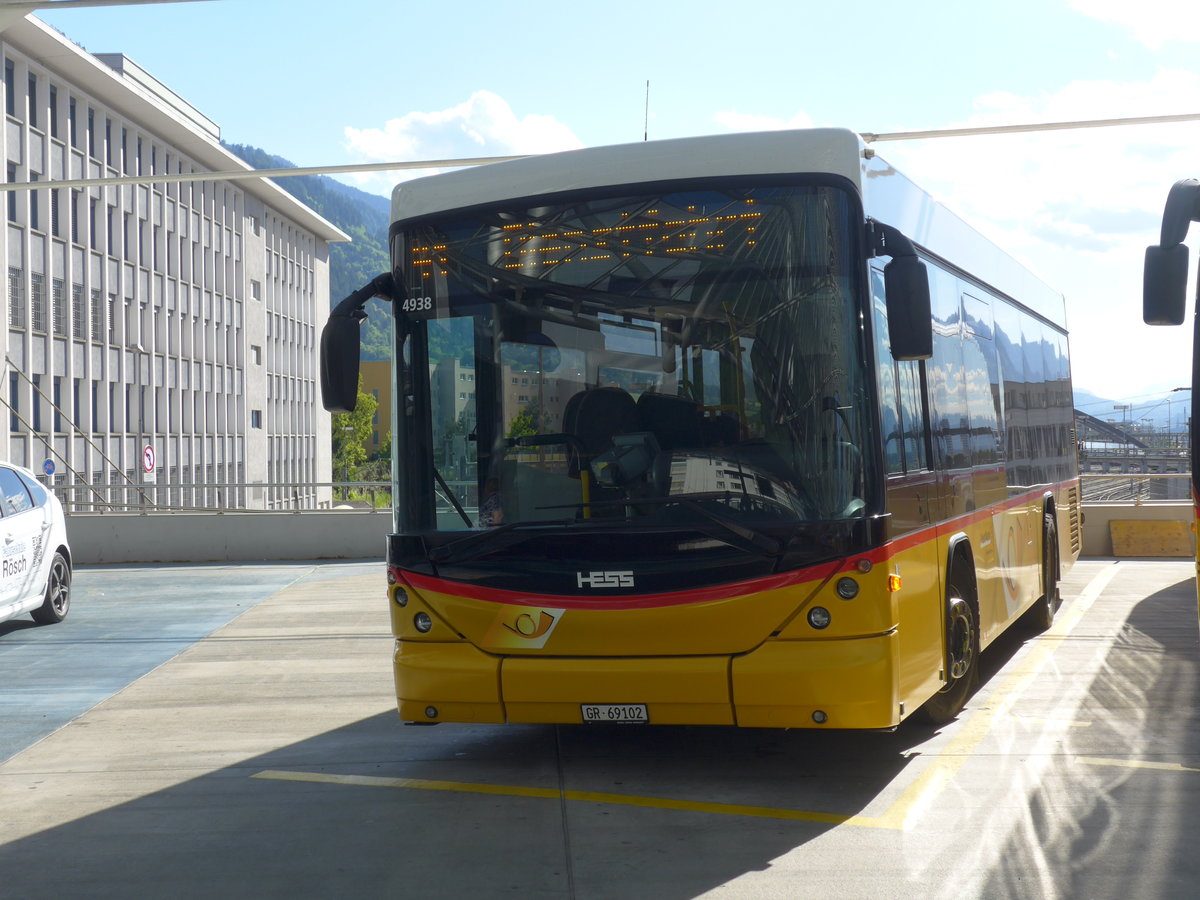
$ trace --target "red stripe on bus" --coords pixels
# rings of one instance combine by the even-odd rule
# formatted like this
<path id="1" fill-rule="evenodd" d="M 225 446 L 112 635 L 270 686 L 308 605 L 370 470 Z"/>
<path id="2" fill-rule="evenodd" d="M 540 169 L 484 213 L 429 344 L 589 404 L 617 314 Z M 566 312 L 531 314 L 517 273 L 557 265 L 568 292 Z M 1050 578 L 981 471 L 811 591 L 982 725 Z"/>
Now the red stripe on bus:
<path id="1" fill-rule="evenodd" d="M 835 574 L 841 564 L 840 560 L 775 575 L 761 577 L 747 581 L 668 593 L 633 595 L 570 596 L 541 594 L 486 587 L 402 571 L 401 577 L 419 591 L 433 591 L 483 601 L 522 606 L 546 606 L 567 609 L 645 609 L 725 600 L 750 594 L 790 587 L 807 582 L 823 582 Z"/>
<path id="2" fill-rule="evenodd" d="M 1056 485 L 1037 488 L 993 506 L 978 510 L 908 533 L 871 550 L 834 561 L 741 582 L 675 592 L 654 594 L 573 596 L 544 594 L 487 587 L 399 570 L 400 577 L 418 591 L 432 591 L 480 601 L 523 606 L 548 606 L 566 609 L 598 609 L 611 610 L 644 609 L 686 605 L 722 600 L 814 582 L 822 582 L 843 571 L 854 571 L 858 561 L 865 559 L 876 565 L 881 564 L 900 553 L 935 539 L 941 535 L 962 529 L 1029 502 L 1031 498 L 1055 492 L 1075 484 L 1071 481 Z"/>

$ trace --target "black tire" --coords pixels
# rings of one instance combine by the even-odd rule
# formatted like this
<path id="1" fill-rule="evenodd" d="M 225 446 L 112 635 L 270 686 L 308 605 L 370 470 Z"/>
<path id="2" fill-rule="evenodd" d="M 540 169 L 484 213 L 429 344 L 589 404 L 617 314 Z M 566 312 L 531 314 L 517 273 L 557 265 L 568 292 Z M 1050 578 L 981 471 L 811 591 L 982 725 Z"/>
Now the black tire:
<path id="1" fill-rule="evenodd" d="M 930 725 L 941 725 L 950 721 L 962 710 L 978 683 L 978 667 L 979 647 L 978 618 L 972 606 L 961 598 L 959 591 L 951 584 L 947 615 L 947 660 L 950 668 L 946 685 L 912 715 L 915 720 Z"/>
<path id="2" fill-rule="evenodd" d="M 1048 630 L 1053 623 L 1054 617 L 1061 603 L 1061 596 L 1058 580 L 1058 555 L 1059 551 L 1055 519 L 1051 513 L 1044 516 L 1043 541 L 1043 557 L 1041 569 L 1043 594 L 1030 610 L 1029 621 L 1031 628 L 1039 632 Z"/>
<path id="3" fill-rule="evenodd" d="M 38 624 L 52 624 L 60 622 L 67 616 L 70 606 L 71 569 L 66 559 L 61 553 L 56 552 L 52 560 L 44 598 L 42 606 L 32 611 L 31 616 Z"/>

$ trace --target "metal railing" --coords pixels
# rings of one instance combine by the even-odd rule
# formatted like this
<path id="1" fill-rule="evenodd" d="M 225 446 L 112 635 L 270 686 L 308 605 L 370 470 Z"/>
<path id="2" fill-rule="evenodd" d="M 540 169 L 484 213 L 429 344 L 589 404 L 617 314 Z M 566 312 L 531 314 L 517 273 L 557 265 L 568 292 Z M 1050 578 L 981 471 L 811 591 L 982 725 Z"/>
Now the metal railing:
<path id="1" fill-rule="evenodd" d="M 1175 500 L 1182 501 L 1191 500 L 1191 474 L 1186 473 L 1123 473 L 1117 474 L 1081 473 L 1082 499 L 1083 504 L 1107 502 L 1131 502 L 1138 503 Z"/>
<path id="2" fill-rule="evenodd" d="M 145 482 L 138 483 L 103 484 L 89 483 L 51 483 L 45 485 L 58 497 L 66 513 L 153 513 L 290 511 L 295 512 L 351 507 L 391 512 L 391 484 L 378 481 L 284 482 Z"/>

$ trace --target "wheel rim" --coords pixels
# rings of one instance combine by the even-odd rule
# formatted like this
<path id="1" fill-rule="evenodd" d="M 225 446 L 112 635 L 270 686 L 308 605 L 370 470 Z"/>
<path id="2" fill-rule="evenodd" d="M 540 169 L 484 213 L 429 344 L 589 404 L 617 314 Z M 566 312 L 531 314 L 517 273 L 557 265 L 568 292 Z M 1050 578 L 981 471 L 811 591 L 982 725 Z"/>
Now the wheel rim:
<path id="1" fill-rule="evenodd" d="M 962 678 L 969 672 L 974 656 L 974 643 L 971 619 L 966 607 L 956 605 L 951 614 L 949 641 L 951 667 L 950 672 L 951 680 L 956 681 Z"/>
<path id="2" fill-rule="evenodd" d="M 66 613 L 70 603 L 70 572 L 64 560 L 60 558 L 55 559 L 52 565 L 50 576 L 50 603 L 55 612 L 60 616 Z"/>

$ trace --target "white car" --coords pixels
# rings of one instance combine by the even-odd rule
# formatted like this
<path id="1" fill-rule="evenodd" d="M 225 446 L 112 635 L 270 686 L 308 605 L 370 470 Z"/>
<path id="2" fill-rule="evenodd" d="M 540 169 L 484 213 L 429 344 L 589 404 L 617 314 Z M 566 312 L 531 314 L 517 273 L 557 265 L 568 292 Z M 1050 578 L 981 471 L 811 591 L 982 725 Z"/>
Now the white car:
<path id="1" fill-rule="evenodd" d="M 66 616 L 70 606 L 71 557 L 62 507 L 57 498 L 37 481 L 32 472 L 9 464 L 0 463 L 0 623 L 28 611 L 39 624 L 59 623 Z"/>

